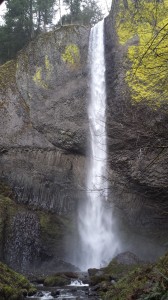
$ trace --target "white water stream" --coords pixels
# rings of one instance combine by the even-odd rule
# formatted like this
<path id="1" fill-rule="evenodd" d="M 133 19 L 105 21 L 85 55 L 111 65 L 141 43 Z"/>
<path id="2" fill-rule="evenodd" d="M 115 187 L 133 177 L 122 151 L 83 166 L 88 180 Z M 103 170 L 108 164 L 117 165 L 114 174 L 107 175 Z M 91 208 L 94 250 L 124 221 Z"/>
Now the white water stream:
<path id="1" fill-rule="evenodd" d="M 108 262 L 114 256 L 117 247 L 112 228 L 112 212 L 107 202 L 108 192 L 108 186 L 106 170 L 107 164 L 106 126 L 106 93 L 105 70 L 104 43 L 104 20 L 95 25 L 91 30 L 89 48 L 90 81 L 90 102 L 88 110 L 90 129 L 90 148 L 91 156 L 88 169 L 87 188 L 88 197 L 87 198 L 86 205 L 79 214 L 79 229 L 82 246 L 80 267 L 84 270 L 92 267 L 96 267 L 98 268 Z"/>

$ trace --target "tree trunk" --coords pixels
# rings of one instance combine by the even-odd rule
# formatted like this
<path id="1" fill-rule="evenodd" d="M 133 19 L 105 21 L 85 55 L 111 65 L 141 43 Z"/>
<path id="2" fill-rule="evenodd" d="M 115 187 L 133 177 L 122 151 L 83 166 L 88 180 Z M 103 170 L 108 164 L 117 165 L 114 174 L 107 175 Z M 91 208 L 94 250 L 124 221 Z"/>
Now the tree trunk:
<path id="1" fill-rule="evenodd" d="M 34 31 L 33 16 L 33 8 L 32 10 L 33 2 L 32 4 L 33 0 L 30 0 L 30 39 L 34 38 Z"/>

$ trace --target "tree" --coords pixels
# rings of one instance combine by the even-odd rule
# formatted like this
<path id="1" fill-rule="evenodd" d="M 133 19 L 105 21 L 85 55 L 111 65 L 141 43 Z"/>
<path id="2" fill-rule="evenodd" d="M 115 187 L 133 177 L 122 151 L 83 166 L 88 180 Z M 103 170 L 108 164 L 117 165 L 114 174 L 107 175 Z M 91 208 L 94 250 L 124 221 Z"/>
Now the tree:
<path id="1" fill-rule="evenodd" d="M 97 4 L 98 3 L 94 0 L 90 1 L 86 0 L 83 4 L 82 17 L 82 21 L 84 25 L 91 24 L 89 25 L 93 25 L 95 24 L 103 18 L 103 15 L 101 10 Z"/>
<path id="2" fill-rule="evenodd" d="M 7 11 L 4 17 L 5 24 L 2 26 L 0 26 L 0 41 L 1 39 L 0 48 L 0 62 L 2 63 L 6 61 L 7 59 L 11 59 L 15 57 L 17 52 L 27 43 L 38 33 L 43 30 L 46 29 L 46 25 L 51 24 L 54 12 L 54 6 L 55 0 L 47 0 L 49 1 L 41 0 L 7 0 L 6 5 Z"/>
<path id="3" fill-rule="evenodd" d="M 66 5 L 68 11 L 69 9 L 70 13 L 67 13 L 69 14 L 63 16 L 63 19 L 64 23 L 69 23 L 71 24 L 75 22 L 78 22 L 80 18 L 81 9 L 80 9 L 82 1 L 83 0 L 64 0 L 64 4 Z"/>
<path id="4" fill-rule="evenodd" d="M 55 0 L 47 0 L 49 1 L 43 0 L 36 0 L 35 5 L 35 10 L 37 17 L 37 26 L 38 30 L 42 27 L 45 31 L 47 25 L 52 23 L 53 16 L 54 12 L 54 8 Z"/>
<path id="5" fill-rule="evenodd" d="M 28 5 L 28 1 L 20 0 L 8 0 L 7 3 L 7 11 L 4 18 L 5 22 L 5 25 L 1 26 L 0 29 L 0 41 L 1 39 L 0 48 L 0 57 L 2 62 L 9 58 L 9 59 L 14 57 L 18 50 L 20 50 L 24 44 L 28 41 L 30 34 L 31 36 L 30 29 L 30 24 L 31 20 L 28 17 L 28 9 L 29 9 Z"/>
<path id="6" fill-rule="evenodd" d="M 103 16 L 101 11 L 95 0 L 70 0 L 64 0 L 65 5 L 66 3 L 67 9 L 71 12 L 68 14 L 63 16 L 62 20 L 63 22 L 63 24 L 68 23 L 73 24 L 71 23 L 76 23 L 86 25 L 90 24 L 91 25 L 92 25 L 98 22 Z"/>

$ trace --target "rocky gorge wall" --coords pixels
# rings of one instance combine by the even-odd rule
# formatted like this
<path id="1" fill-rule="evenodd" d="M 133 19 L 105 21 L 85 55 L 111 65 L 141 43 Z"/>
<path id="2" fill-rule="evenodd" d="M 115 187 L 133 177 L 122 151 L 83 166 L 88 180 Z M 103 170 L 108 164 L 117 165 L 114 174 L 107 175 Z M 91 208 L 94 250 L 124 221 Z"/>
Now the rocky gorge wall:
<path id="1" fill-rule="evenodd" d="M 132 250 L 139 254 L 145 253 L 141 248 L 145 249 L 146 241 L 137 244 L 136 236 L 140 233 L 144 236 L 148 236 L 148 240 L 155 240 L 155 248 L 156 255 L 158 255 L 156 247 L 161 244 L 163 253 L 167 248 L 167 237 L 168 221 L 167 217 L 168 207 L 168 191 L 167 187 L 168 173 L 168 156 L 167 143 L 168 137 L 167 132 L 168 110 L 167 105 L 158 107 L 154 109 L 148 105 L 144 98 L 140 103 L 134 102 L 130 89 L 126 80 L 127 72 L 131 69 L 131 65 L 128 55 L 128 51 L 131 46 L 139 44 L 137 35 L 129 39 L 123 44 L 120 43 L 118 29 L 116 25 L 117 16 L 119 12 L 117 2 L 114 1 L 111 13 L 106 19 L 105 32 L 106 57 L 107 103 L 107 127 L 108 135 L 109 169 L 110 197 L 112 202 L 121 221 L 117 226 L 123 230 L 128 231 L 125 238 L 123 238 L 126 250 L 129 243 L 130 235 L 133 235 L 132 246 Z M 146 245 L 146 253 L 148 252 L 147 247 Z M 123 20 L 120 21 L 122 25 Z"/>
<path id="2" fill-rule="evenodd" d="M 70 245 L 65 248 L 65 242 L 70 241 L 76 233 L 75 218 L 79 200 L 84 199 L 85 172 L 85 159 L 88 127 L 87 114 L 87 61 L 89 28 L 78 26 L 64 26 L 53 31 L 43 34 L 21 51 L 15 61 L 11 61 L 0 67 L 0 179 L 2 183 L 0 203 L 1 214 L 0 219 L 0 259 L 6 262 L 15 269 L 27 272 L 40 268 L 43 261 L 42 271 L 46 271 L 45 266 L 47 260 L 47 270 L 58 269 L 70 269 L 69 265 L 63 262 L 70 251 Z"/>

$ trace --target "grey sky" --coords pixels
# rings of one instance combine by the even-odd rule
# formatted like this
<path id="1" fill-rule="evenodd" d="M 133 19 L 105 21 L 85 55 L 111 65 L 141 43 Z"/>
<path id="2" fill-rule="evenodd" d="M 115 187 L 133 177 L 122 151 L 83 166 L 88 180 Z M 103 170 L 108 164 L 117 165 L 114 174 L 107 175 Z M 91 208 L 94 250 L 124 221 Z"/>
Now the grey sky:
<path id="1" fill-rule="evenodd" d="M 110 10 L 112 2 L 112 0 L 100 0 L 96 1 L 98 2 L 102 9 L 103 13 L 107 14 L 108 12 L 108 10 Z"/>

